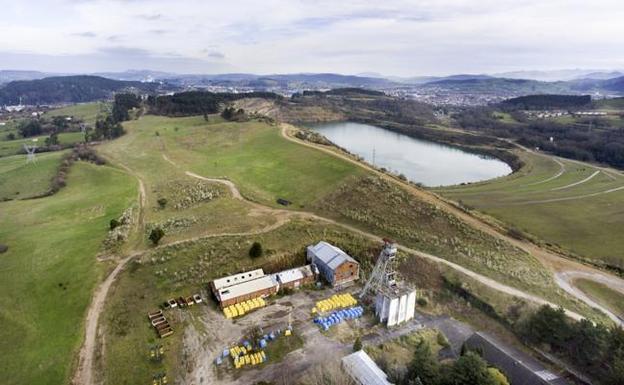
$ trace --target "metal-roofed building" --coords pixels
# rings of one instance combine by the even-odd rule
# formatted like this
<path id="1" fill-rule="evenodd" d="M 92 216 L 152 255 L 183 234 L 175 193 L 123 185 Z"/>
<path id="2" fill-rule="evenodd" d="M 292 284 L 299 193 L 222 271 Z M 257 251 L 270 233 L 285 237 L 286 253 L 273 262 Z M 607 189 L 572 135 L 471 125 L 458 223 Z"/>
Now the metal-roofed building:
<path id="1" fill-rule="evenodd" d="M 259 297 L 265 297 L 277 293 L 279 288 L 279 284 L 273 275 L 265 275 L 262 269 L 255 270 L 241 273 L 217 279 L 211 282 L 211 288 L 222 308 L 251 299 Z"/>
<path id="2" fill-rule="evenodd" d="M 213 292 L 220 289 L 240 283 L 259 278 L 265 275 L 263 269 L 256 269 L 256 270 L 240 273 L 217 279 L 212 282 L 212 286 Z"/>
<path id="3" fill-rule="evenodd" d="M 347 374 L 359 385 L 394 385 L 388 381 L 387 376 L 375 363 L 365 351 L 360 350 L 342 358 L 342 365 Z"/>
<path id="4" fill-rule="evenodd" d="M 314 283 L 315 279 L 315 275 L 311 265 L 305 265 L 307 266 L 299 267 L 287 270 L 274 274 L 275 278 L 280 285 L 281 288 L 288 288 L 292 289 L 297 288 L 302 285 Z"/>
<path id="5" fill-rule="evenodd" d="M 272 275 L 268 275 L 251 280 L 248 280 L 234 285 L 222 288 L 218 290 L 216 296 L 219 301 L 222 308 L 252 299 L 260 297 L 266 297 L 277 293 L 279 288 L 279 284 Z"/>
<path id="6" fill-rule="evenodd" d="M 563 378 L 545 368 L 540 362 L 527 354 L 499 341 L 486 333 L 480 332 L 476 332 L 464 343 L 469 350 L 477 351 L 491 365 L 499 369 L 506 375 L 512 385 L 568 385 L 568 382 Z"/>
<path id="7" fill-rule="evenodd" d="M 359 263 L 354 259 L 339 248 L 324 241 L 321 241 L 315 245 L 311 245 L 307 247 L 307 255 L 308 261 L 316 267 L 321 275 L 333 286 L 339 286 L 349 282 L 356 281 L 359 277 Z"/>

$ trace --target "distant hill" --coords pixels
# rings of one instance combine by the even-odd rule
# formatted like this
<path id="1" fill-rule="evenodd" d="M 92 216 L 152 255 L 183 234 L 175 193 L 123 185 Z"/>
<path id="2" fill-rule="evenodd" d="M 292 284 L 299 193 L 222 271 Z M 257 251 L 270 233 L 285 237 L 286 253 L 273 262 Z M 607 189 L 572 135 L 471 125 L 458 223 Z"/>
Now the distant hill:
<path id="1" fill-rule="evenodd" d="M 379 78 L 329 73 L 309 74 L 281 74 L 259 75 L 240 73 L 234 73 L 232 74 L 204 75 L 177 75 L 166 79 L 170 82 L 182 86 L 192 85 L 199 86 L 225 86 L 247 87 L 260 90 L 264 88 L 280 87 L 285 88 L 328 88 L 355 87 L 382 88 L 396 84 L 388 79 Z"/>
<path id="2" fill-rule="evenodd" d="M 127 90 L 138 90 L 144 92 L 154 92 L 159 85 L 152 83 L 144 83 L 132 81 L 119 81 L 96 76 L 79 75 L 81 76 L 68 76 L 50 77 L 42 79 L 26 81 L 13 81 L 0 88 L 0 104 L 9 105 L 18 104 L 21 98 L 21 103 L 31 105 L 87 102 L 109 98 L 115 92 Z"/>
<path id="3" fill-rule="evenodd" d="M 530 94 L 547 93 L 551 94 L 566 93 L 570 92 L 570 88 L 568 84 L 564 82 L 544 82 L 532 80 L 522 79 L 492 78 L 471 78 L 467 79 L 447 79 L 430 82 L 423 85 L 423 87 L 439 87 L 454 91 L 479 93 L 488 92 L 494 93 L 499 92 L 522 94 Z"/>
<path id="4" fill-rule="evenodd" d="M 578 96 L 574 95 L 552 95 L 544 94 L 542 95 L 533 95 L 523 96 L 506 100 L 501 103 L 502 106 L 510 106 L 522 109 L 547 109 L 563 109 L 587 106 L 591 104 L 591 96 L 587 95 Z"/>
<path id="5" fill-rule="evenodd" d="M 606 90 L 620 93 L 624 93 L 624 76 L 606 80 L 601 83 L 601 87 Z"/>
<path id="6" fill-rule="evenodd" d="M 58 76 L 62 74 L 54 74 L 36 71 L 12 70 L 0 70 L 0 84 L 7 83 L 12 81 L 41 79 L 47 77 L 54 76 Z"/>

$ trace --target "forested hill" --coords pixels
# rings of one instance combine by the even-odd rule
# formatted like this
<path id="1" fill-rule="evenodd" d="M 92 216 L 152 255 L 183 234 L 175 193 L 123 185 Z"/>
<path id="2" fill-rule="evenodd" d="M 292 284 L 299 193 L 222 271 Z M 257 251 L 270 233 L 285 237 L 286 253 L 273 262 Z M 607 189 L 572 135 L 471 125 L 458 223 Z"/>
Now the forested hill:
<path id="1" fill-rule="evenodd" d="M 506 100 L 501 103 L 501 107 L 512 107 L 522 109 L 536 109 L 540 110 L 551 109 L 559 109 L 576 108 L 586 106 L 591 103 L 591 97 L 588 95 L 579 96 L 571 95 L 566 95 L 545 94 L 541 95 L 531 95 L 513 98 Z"/>
<path id="2" fill-rule="evenodd" d="M 133 81 L 121 81 L 95 76 L 79 75 L 81 76 L 66 76 L 50 77 L 42 79 L 25 81 L 13 81 L 0 88 L 0 105 L 13 105 L 21 103 L 31 105 L 87 102 L 109 98 L 115 92 L 130 90 L 136 90 L 144 92 L 154 92 L 160 85 L 156 83 L 145 83 Z"/>
<path id="3" fill-rule="evenodd" d="M 157 115 L 178 116 L 186 116 L 204 114 L 212 114 L 218 112 L 221 104 L 245 98 L 250 98 L 281 99 L 282 96 L 269 92 L 231 93 L 215 93 L 204 91 L 188 91 L 171 95 L 155 96 L 150 96 L 147 101 L 150 112 Z"/>

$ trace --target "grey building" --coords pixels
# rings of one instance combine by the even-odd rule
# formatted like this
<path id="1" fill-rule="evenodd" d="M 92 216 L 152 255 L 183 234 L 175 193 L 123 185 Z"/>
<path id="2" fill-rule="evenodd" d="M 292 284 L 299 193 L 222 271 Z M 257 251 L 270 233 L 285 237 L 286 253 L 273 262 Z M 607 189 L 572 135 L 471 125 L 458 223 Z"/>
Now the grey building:
<path id="1" fill-rule="evenodd" d="M 497 368 L 506 375 L 511 385 L 570 385 L 565 379 L 550 371 L 538 361 L 529 355 L 508 345 L 485 333 L 481 332 L 475 332 L 465 343 L 466 347 L 470 350 L 478 352 L 484 359 L 490 365 Z"/>

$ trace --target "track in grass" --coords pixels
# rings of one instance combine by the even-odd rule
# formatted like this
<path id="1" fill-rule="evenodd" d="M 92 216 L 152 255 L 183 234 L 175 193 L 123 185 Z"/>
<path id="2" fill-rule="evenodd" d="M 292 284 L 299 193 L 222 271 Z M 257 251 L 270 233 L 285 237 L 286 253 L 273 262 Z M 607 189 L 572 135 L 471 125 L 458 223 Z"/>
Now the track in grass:
<path id="1" fill-rule="evenodd" d="M 539 237 L 550 243 L 557 244 L 584 257 L 611 264 L 624 267 L 624 238 L 620 235 L 624 226 L 624 212 L 620 203 L 624 201 L 624 177 L 619 171 L 523 150 L 521 154 L 527 165 L 518 172 L 507 177 L 477 184 L 444 188 L 436 190 L 440 194 L 482 211 L 504 221 L 515 227 Z M 549 172 L 551 176 L 544 178 Z"/>

